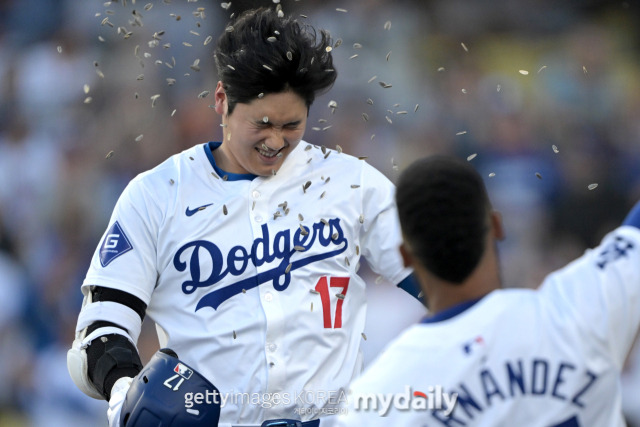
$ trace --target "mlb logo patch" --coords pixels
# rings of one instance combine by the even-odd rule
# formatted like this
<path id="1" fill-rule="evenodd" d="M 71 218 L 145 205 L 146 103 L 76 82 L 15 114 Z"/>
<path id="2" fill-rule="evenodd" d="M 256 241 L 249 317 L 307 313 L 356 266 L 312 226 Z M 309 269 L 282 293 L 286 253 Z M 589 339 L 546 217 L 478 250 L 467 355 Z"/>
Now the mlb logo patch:
<path id="1" fill-rule="evenodd" d="M 481 336 L 477 336 L 477 337 L 463 344 L 463 350 L 464 354 L 468 355 L 470 354 L 475 350 L 484 346 L 484 340 Z"/>
<path id="2" fill-rule="evenodd" d="M 174 369 L 174 371 L 187 380 L 192 376 L 193 372 L 193 370 L 192 370 L 183 364 L 182 363 L 178 363 Z"/>
<path id="3" fill-rule="evenodd" d="M 102 267 L 106 267 L 109 264 L 116 258 L 125 253 L 133 249 L 133 247 L 130 242 L 119 223 L 116 221 L 108 230 L 99 251 L 100 260 Z"/>

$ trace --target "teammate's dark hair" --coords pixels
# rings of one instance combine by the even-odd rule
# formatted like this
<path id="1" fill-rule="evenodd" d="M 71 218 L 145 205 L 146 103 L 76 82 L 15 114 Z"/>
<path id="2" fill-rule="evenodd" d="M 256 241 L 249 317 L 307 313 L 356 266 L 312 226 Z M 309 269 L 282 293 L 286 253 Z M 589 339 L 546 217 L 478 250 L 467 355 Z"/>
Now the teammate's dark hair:
<path id="1" fill-rule="evenodd" d="M 433 274 L 441 279 L 457 284 L 461 283 L 473 272 L 482 256 L 484 250 L 489 218 L 490 203 L 482 178 L 469 163 L 452 157 L 434 156 L 413 162 L 401 175 L 397 186 L 396 199 L 403 236 L 417 259 Z"/>
<path id="2" fill-rule="evenodd" d="M 317 94 L 332 87 L 337 76 L 330 53 L 331 39 L 327 31 L 321 30 L 319 40 L 316 30 L 289 17 L 279 17 L 274 9 L 261 8 L 245 12 L 227 26 L 226 30 L 218 39 L 215 55 L 218 77 L 222 82 L 228 101 L 228 113 L 231 114 L 236 103 L 248 103 L 258 98 L 259 94 L 279 93 L 289 89 L 303 98 L 309 109 Z"/>

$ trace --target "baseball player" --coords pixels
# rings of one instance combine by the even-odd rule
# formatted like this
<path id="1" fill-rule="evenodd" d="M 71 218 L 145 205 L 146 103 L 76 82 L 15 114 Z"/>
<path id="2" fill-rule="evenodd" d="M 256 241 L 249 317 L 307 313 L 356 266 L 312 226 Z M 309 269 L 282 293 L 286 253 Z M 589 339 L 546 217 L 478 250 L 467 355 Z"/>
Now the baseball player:
<path id="1" fill-rule="evenodd" d="M 379 274 L 418 298 L 419 291 L 398 250 L 401 239 L 392 183 L 363 160 L 303 141 L 309 109 L 317 92 L 329 89 L 335 80 L 329 35 L 267 9 L 245 12 L 229 25 L 218 40 L 215 56 L 220 80 L 215 90 L 215 111 L 222 117 L 223 140 L 194 146 L 131 180 L 119 199 L 81 287 L 85 298 L 77 323 L 76 338 L 68 356 L 68 369 L 77 386 L 90 396 L 110 400 L 109 419 L 112 426 L 119 424 L 119 413 L 132 380 L 142 368 L 136 345 L 145 314 L 155 322 L 161 347 L 170 347 L 194 370 L 216 387 L 223 398 L 220 415 L 220 426 L 318 426 L 320 417 L 339 407 L 346 387 L 362 368 L 360 348 L 365 320 L 365 282 L 357 275 L 361 256 Z M 163 385 L 174 388 L 178 377 Z M 177 388 L 176 399 L 186 400 Z"/>
<path id="2" fill-rule="evenodd" d="M 620 227 L 608 234 L 599 245 L 565 267 L 549 275 L 538 289 L 501 289 L 496 242 L 503 237 L 500 216 L 492 210 L 482 179 L 469 163 L 439 156 L 418 161 L 403 172 L 398 185 L 396 198 L 404 242 L 401 249 L 406 265 L 412 265 L 426 295 L 430 313 L 422 322 L 408 329 L 382 353 L 350 388 L 348 413 L 340 418 L 339 426 L 623 426 L 619 374 L 640 323 L 640 201 Z"/>

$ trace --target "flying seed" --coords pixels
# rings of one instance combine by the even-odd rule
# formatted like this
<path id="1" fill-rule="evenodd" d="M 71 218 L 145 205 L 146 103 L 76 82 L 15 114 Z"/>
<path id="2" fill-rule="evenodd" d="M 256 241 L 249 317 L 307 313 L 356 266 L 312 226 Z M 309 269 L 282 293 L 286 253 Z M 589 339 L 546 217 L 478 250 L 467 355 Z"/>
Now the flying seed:
<path id="1" fill-rule="evenodd" d="M 312 145 L 308 145 L 305 147 L 305 151 L 307 151 L 311 149 L 312 147 Z"/>
<path id="2" fill-rule="evenodd" d="M 500 92 L 501 88 L 501 86 L 499 83 L 496 88 L 496 91 L 499 92 Z"/>
<path id="3" fill-rule="evenodd" d="M 280 18 L 283 18 L 284 16 L 284 12 L 282 10 L 278 10 L 277 12 L 277 16 Z"/>
<path id="4" fill-rule="evenodd" d="M 374 76 L 370 78 L 367 83 L 371 83 L 372 82 L 376 79 L 377 79 L 377 76 Z"/>
<path id="5" fill-rule="evenodd" d="M 552 145 L 552 148 L 553 152 L 557 154 L 558 152 L 559 154 L 559 150 L 557 146 L 556 145 Z"/>
<path id="6" fill-rule="evenodd" d="M 343 151 L 342 147 L 340 145 L 336 145 L 336 149 L 338 153 L 342 153 Z"/>
<path id="7" fill-rule="evenodd" d="M 170 78 L 168 78 L 166 79 L 168 86 L 172 86 L 176 83 L 176 79 Z"/>
<path id="8" fill-rule="evenodd" d="M 290 271 L 292 267 L 292 263 L 289 263 L 286 269 L 285 270 L 285 274 L 289 274 Z"/>
<path id="9" fill-rule="evenodd" d="M 439 72 L 441 72 L 445 71 L 445 68 L 444 67 L 440 67 L 436 70 Z"/>
<path id="10" fill-rule="evenodd" d="M 220 179 L 218 175 L 213 172 L 211 172 L 211 174 L 214 178 L 219 179 Z"/>
<path id="11" fill-rule="evenodd" d="M 329 151 L 324 155 L 324 159 L 326 159 L 331 153 L 331 151 Z"/>
<path id="12" fill-rule="evenodd" d="M 383 280 L 383 277 L 381 276 L 377 276 L 375 280 L 375 283 L 378 284 Z"/>
<path id="13" fill-rule="evenodd" d="M 396 112 L 396 115 L 404 115 L 408 113 L 407 111 L 400 111 Z"/>
<path id="14" fill-rule="evenodd" d="M 306 193 L 306 191 L 309 187 L 311 185 L 311 181 L 307 181 L 302 187 L 303 188 L 303 192 Z"/>
<path id="15" fill-rule="evenodd" d="M 325 181 L 325 184 L 329 182 L 330 181 L 330 177 L 327 177 Z"/>
<path id="16" fill-rule="evenodd" d="M 104 43 L 105 41 L 105 40 L 102 36 L 98 36 L 98 39 L 99 41 Z"/>
<path id="17" fill-rule="evenodd" d="M 386 21 L 384 25 L 384 30 L 390 30 L 391 26 L 391 21 Z"/>
<path id="18" fill-rule="evenodd" d="M 234 31 L 234 27 L 232 26 L 227 26 L 225 29 L 226 32 L 232 32 Z"/>
<path id="19" fill-rule="evenodd" d="M 477 155 L 477 153 L 473 153 L 475 154 L 472 154 L 467 157 L 467 161 L 470 161 L 474 159 Z"/>
<path id="20" fill-rule="evenodd" d="M 351 56 L 350 55 L 349 59 L 353 59 L 359 56 L 357 55 L 359 54 L 355 54 Z"/>
<path id="21" fill-rule="evenodd" d="M 301 17 L 306 19 L 307 17 L 307 15 L 301 14 L 300 15 Z"/>
<path id="22" fill-rule="evenodd" d="M 235 67 L 231 66 L 233 65 L 227 64 L 227 67 L 232 70 L 235 71 Z"/>
<path id="23" fill-rule="evenodd" d="M 323 131 L 325 131 L 331 128 L 333 125 L 328 125 L 330 126 L 326 126 L 321 129 Z"/>
<path id="24" fill-rule="evenodd" d="M 321 149 L 322 153 L 325 154 L 326 154 L 327 150 L 327 148 L 323 145 L 322 144 Z"/>
<path id="25" fill-rule="evenodd" d="M 527 75 L 530 73 L 526 70 L 521 69 L 520 71 L 519 69 L 519 73 L 523 75 Z"/>
<path id="26" fill-rule="evenodd" d="M 359 245 L 356 245 L 355 251 L 356 255 L 359 255 Z"/>
<path id="27" fill-rule="evenodd" d="M 310 289 L 309 292 L 313 294 L 319 294 L 319 292 L 314 289 Z"/>
<path id="28" fill-rule="evenodd" d="M 466 134 L 468 132 L 466 131 L 461 131 L 456 133 L 457 136 Z"/>
<path id="29" fill-rule="evenodd" d="M 226 206 L 226 205 L 227 204 L 223 205 L 223 214 L 226 215 L 228 214 L 228 210 Z"/>
<path id="30" fill-rule="evenodd" d="M 268 123 L 269 121 L 269 120 L 268 116 L 264 116 L 262 119 L 262 120 L 264 123 Z M 265 143 L 264 145 L 263 143 L 263 148 L 266 147 Z"/>
<path id="31" fill-rule="evenodd" d="M 418 295 L 418 298 L 422 298 L 424 296 L 424 292 L 422 291 L 420 291 Z"/>
<path id="32" fill-rule="evenodd" d="M 264 66 L 262 67 L 270 71 L 273 71 L 271 67 L 265 64 L 261 65 Z"/>
<path id="33" fill-rule="evenodd" d="M 370 138 L 370 140 L 373 140 L 375 138 L 375 134 L 372 134 Z"/>
<path id="34" fill-rule="evenodd" d="M 342 43 L 343 42 L 341 38 L 337 39 L 334 45 L 334 48 L 338 48 Z"/>
<path id="35" fill-rule="evenodd" d="M 207 97 L 210 93 L 211 92 L 206 90 L 204 91 L 199 94 L 198 93 L 198 98 L 202 99 L 203 98 Z"/>
<path id="36" fill-rule="evenodd" d="M 391 119 L 387 116 L 385 116 L 385 119 L 391 124 L 393 123 Z"/>
<path id="37" fill-rule="evenodd" d="M 298 216 L 299 221 L 304 221 L 304 219 L 303 215 L 299 213 Z"/>
<path id="38" fill-rule="evenodd" d="M 379 81 L 380 86 L 386 89 L 387 88 L 391 88 L 392 86 L 392 85 L 381 81 L 380 83 Z"/>
<path id="39" fill-rule="evenodd" d="M 87 104 L 91 103 L 92 101 L 92 97 L 87 97 L 84 99 L 84 103 Z"/>
<path id="40" fill-rule="evenodd" d="M 159 94 L 156 94 L 150 97 L 150 98 L 152 102 L 151 104 L 152 108 L 155 107 L 156 101 L 160 96 Z"/>
<path id="41" fill-rule="evenodd" d="M 461 92 L 464 94 L 468 93 L 466 92 L 468 91 L 464 88 L 460 90 L 462 91 Z"/>
<path id="42" fill-rule="evenodd" d="M 106 155 L 106 159 L 110 159 L 114 154 L 114 151 L 112 150 Z"/>
<path id="43" fill-rule="evenodd" d="M 362 113 L 362 116 L 365 122 L 368 122 L 369 118 L 367 114 L 366 113 Z"/>
<path id="44" fill-rule="evenodd" d="M 360 185 L 354 185 L 356 184 L 352 185 L 351 186 L 352 189 L 356 189 L 360 187 Z"/>
<path id="45" fill-rule="evenodd" d="M 245 294 L 246 294 L 247 290 L 246 292 L 246 289 L 242 289 L 242 293 Z"/>
<path id="46" fill-rule="evenodd" d="M 325 51 L 328 53 L 332 51 L 334 49 L 330 46 L 326 46 Z M 312 62 L 314 58 L 312 56 Z"/>
<path id="47" fill-rule="evenodd" d="M 198 208 L 198 211 L 202 211 L 202 210 L 206 209 L 207 206 L 202 206 Z"/>
<path id="48" fill-rule="evenodd" d="M 347 11 L 347 10 L 342 8 L 336 8 L 336 11 L 344 13 L 348 12 Z"/>
<path id="49" fill-rule="evenodd" d="M 595 190 L 593 189 L 597 188 L 598 184 L 597 183 L 593 183 L 588 185 L 588 190 Z"/>
<path id="50" fill-rule="evenodd" d="M 295 247 L 294 245 L 294 249 L 297 251 L 300 251 L 301 252 L 306 250 L 306 248 L 302 246 L 296 245 Z"/>
<path id="51" fill-rule="evenodd" d="M 171 114 L 171 116 L 172 118 L 175 114 L 177 110 L 175 109 L 174 109 Z"/>
<path id="52" fill-rule="evenodd" d="M 311 302 L 310 309 L 311 312 L 313 312 L 313 302 Z"/>
<path id="53" fill-rule="evenodd" d="M 187 42 L 183 42 L 182 44 L 187 47 L 192 47 L 192 44 L 191 44 Z"/>
<path id="54" fill-rule="evenodd" d="M 227 136 L 227 140 L 230 141 L 231 137 L 231 133 L 228 133 Z"/>
<path id="55" fill-rule="evenodd" d="M 57 46 L 57 49 L 58 53 L 62 53 L 62 46 Z"/>
<path id="56" fill-rule="evenodd" d="M 389 51 L 386 56 L 386 61 L 390 61 L 389 60 L 391 54 L 391 51 Z"/>
<path id="57" fill-rule="evenodd" d="M 277 40 L 277 38 L 273 36 L 271 36 L 267 38 L 267 41 L 272 42 L 278 41 Z"/>
<path id="58" fill-rule="evenodd" d="M 222 177 L 223 181 L 227 181 L 228 179 L 228 174 L 227 176 L 226 174 Z"/>
<path id="59" fill-rule="evenodd" d="M 365 333 L 363 331 L 361 334 L 364 340 L 366 341 L 367 339 L 367 337 Z"/>
<path id="60" fill-rule="evenodd" d="M 325 196 L 326 192 L 327 191 L 323 191 L 320 196 L 320 200 L 321 199 Z"/>
<path id="61" fill-rule="evenodd" d="M 336 297 L 341 300 L 344 300 L 345 299 L 345 295 L 343 293 L 340 293 L 336 294 Z"/>
<path id="62" fill-rule="evenodd" d="M 233 334 L 233 339 L 236 339 L 237 337 L 236 331 L 234 329 Z"/>
<path id="63" fill-rule="evenodd" d="M 542 179 L 542 175 L 540 173 L 536 172 L 535 175 L 538 179 Z"/>
<path id="64" fill-rule="evenodd" d="M 172 185 L 176 182 L 172 179 L 169 180 L 170 185 Z"/>
<path id="65" fill-rule="evenodd" d="M 221 2 L 221 7 L 226 10 L 228 10 L 232 3 L 230 2 L 223 2 L 222 4 Z"/>
<path id="66" fill-rule="evenodd" d="M 96 71 L 97 75 L 101 78 L 104 78 L 105 77 L 102 71 L 98 69 Z"/>
<path id="67" fill-rule="evenodd" d="M 370 98 L 368 98 L 366 102 L 368 103 L 366 104 L 373 105 L 374 103 L 374 101 Z"/>
<path id="68" fill-rule="evenodd" d="M 496 174 L 494 172 L 490 172 L 488 176 L 491 178 L 495 177 Z"/>
<path id="69" fill-rule="evenodd" d="M 585 75 L 587 74 L 587 71 L 586 66 L 583 66 L 582 68 Z"/>
<path id="70" fill-rule="evenodd" d="M 354 43 L 353 46 L 354 49 L 358 49 L 362 48 L 362 44 L 358 43 Z"/>
<path id="71" fill-rule="evenodd" d="M 206 45 L 207 45 L 212 41 L 213 37 L 210 35 L 205 39 L 203 44 Z"/>
<path id="72" fill-rule="evenodd" d="M 143 134 L 141 134 L 139 135 L 135 138 L 136 143 L 137 142 L 138 142 L 142 140 L 143 138 Z"/>
<path id="73" fill-rule="evenodd" d="M 361 214 L 359 217 L 359 221 L 362 225 L 364 222 L 364 214 Z"/>
<path id="74" fill-rule="evenodd" d="M 309 234 L 306 228 L 301 224 L 299 224 L 300 232 L 301 235 L 305 236 Z"/>
<path id="75" fill-rule="evenodd" d="M 322 218 L 321 219 L 320 221 L 326 226 L 330 225 L 329 224 L 329 223 L 326 219 Z"/>
<path id="76" fill-rule="evenodd" d="M 468 52 L 469 51 L 466 45 L 464 45 L 466 44 L 462 42 L 461 44 L 462 48 L 466 51 L 464 52 Z"/>
<path id="77" fill-rule="evenodd" d="M 253 211 L 255 209 L 256 201 L 254 200 L 252 204 L 252 206 L 251 210 Z M 212 173 L 213 175 L 213 172 Z"/>
<path id="78" fill-rule="evenodd" d="M 286 56 L 289 61 L 291 61 L 293 58 L 293 56 L 292 52 L 288 51 L 287 50 Z"/>
<path id="79" fill-rule="evenodd" d="M 340 235 L 336 232 L 337 233 L 333 233 L 331 237 L 332 240 L 337 240 L 339 236 Z"/>
<path id="80" fill-rule="evenodd" d="M 152 3 L 148 3 L 144 6 L 144 10 L 148 11 L 149 10 L 153 7 L 153 4 Z"/>
<path id="81" fill-rule="evenodd" d="M 547 67 L 548 66 L 544 65 L 536 72 L 539 73 L 544 69 L 547 68 Z"/>
<path id="82" fill-rule="evenodd" d="M 196 160 L 191 156 L 189 156 L 189 159 L 192 161 Z"/>

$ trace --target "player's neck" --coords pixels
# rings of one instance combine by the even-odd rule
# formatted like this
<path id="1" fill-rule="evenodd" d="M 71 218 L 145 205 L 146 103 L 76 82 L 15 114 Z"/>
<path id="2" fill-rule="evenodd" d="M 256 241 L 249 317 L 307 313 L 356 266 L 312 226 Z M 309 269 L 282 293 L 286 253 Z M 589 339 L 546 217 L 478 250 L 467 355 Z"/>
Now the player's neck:
<path id="1" fill-rule="evenodd" d="M 428 288 L 427 295 L 428 307 L 431 314 L 436 314 L 442 311 L 457 305 L 480 298 L 501 287 L 499 269 L 499 265 L 497 257 L 497 251 L 495 243 L 492 239 L 485 248 L 485 252 L 477 267 L 467 279 L 462 284 L 454 284 L 435 279 Z"/>

